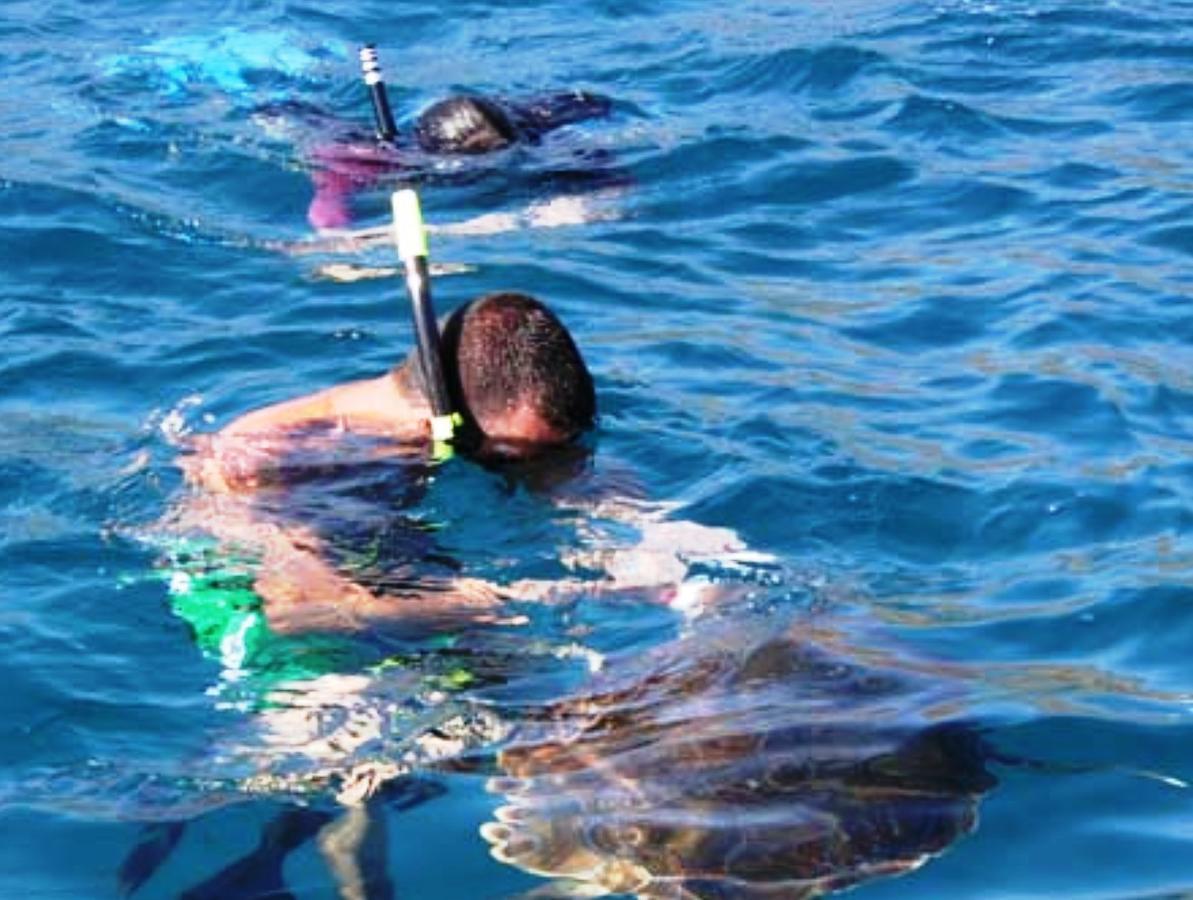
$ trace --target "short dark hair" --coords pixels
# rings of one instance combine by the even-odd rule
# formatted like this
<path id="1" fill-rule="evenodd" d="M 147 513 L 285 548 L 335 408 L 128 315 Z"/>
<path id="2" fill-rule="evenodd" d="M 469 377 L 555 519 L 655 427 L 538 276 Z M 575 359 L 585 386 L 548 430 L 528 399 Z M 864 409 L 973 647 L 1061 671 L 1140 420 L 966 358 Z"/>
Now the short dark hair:
<path id="1" fill-rule="evenodd" d="M 554 313 L 539 301 L 523 293 L 503 292 L 485 295 L 456 310 L 447 320 L 442 336 L 446 379 L 454 406 L 483 431 L 484 423 L 525 405 L 564 440 L 569 440 L 592 426 L 597 412 L 593 379 L 571 335 Z"/>
<path id="2" fill-rule="evenodd" d="M 478 154 L 498 150 L 517 142 L 520 134 L 506 111 L 498 104 L 486 98 L 468 95 L 458 95 L 436 102 L 420 115 L 414 128 L 416 140 L 422 150 L 432 153 Z"/>

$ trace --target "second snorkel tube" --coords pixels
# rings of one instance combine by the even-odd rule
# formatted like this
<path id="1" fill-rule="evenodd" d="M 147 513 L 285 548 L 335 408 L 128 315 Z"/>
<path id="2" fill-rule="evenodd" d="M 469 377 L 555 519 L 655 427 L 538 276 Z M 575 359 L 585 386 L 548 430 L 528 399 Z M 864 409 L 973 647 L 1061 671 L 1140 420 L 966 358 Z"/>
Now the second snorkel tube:
<path id="1" fill-rule="evenodd" d="M 397 137 L 397 130 L 380 67 L 375 46 L 370 44 L 360 47 L 359 56 L 363 78 L 368 88 L 373 108 L 377 140 L 384 142 L 391 142 Z"/>
<path id="2" fill-rule="evenodd" d="M 444 458 L 451 455 L 450 442 L 462 421 L 460 414 L 452 410 L 444 374 L 440 337 L 431 299 L 426 233 L 418 197 L 414 190 L 404 189 L 392 193 L 392 204 L 394 236 L 399 256 L 404 264 L 407 288 L 412 303 L 420 369 L 424 386 L 432 411 L 431 427 L 435 458 Z"/>

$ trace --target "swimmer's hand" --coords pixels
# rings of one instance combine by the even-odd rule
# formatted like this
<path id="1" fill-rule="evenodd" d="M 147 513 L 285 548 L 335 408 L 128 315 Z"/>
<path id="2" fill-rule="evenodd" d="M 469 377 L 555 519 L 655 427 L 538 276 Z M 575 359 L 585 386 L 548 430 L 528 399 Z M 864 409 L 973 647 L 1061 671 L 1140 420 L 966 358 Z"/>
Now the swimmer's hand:
<path id="1" fill-rule="evenodd" d="M 560 559 L 572 572 L 597 574 L 553 581 L 528 579 L 516 581 L 502 589 L 509 597 L 525 601 L 549 603 L 568 603 L 587 598 L 609 601 L 643 602 L 668 606 L 692 617 L 739 598 L 757 587 L 747 579 L 728 577 L 711 579 L 700 572 L 713 569 L 729 575 L 776 567 L 779 561 L 773 555 L 752 550 L 734 530 L 687 521 L 662 518 L 671 506 L 624 499 L 599 505 L 593 512 L 600 518 L 635 527 L 638 542 L 628 545 L 593 528 L 585 545 L 564 549 Z"/>

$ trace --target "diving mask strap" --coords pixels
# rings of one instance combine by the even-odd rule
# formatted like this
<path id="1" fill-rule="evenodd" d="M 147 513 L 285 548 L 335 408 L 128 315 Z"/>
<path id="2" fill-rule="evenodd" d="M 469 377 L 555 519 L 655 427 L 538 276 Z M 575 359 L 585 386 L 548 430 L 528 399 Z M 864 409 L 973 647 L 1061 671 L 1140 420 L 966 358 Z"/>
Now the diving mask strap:
<path id="1" fill-rule="evenodd" d="M 462 421 L 460 414 L 452 411 L 444 373 L 440 338 L 431 298 L 426 231 L 417 193 L 409 188 L 393 192 L 391 200 L 392 206 L 394 237 L 398 254 L 404 265 L 407 289 L 411 300 L 418 351 L 419 364 L 423 382 L 432 411 L 431 427 L 435 458 L 444 458 L 451 455 L 450 442 Z"/>

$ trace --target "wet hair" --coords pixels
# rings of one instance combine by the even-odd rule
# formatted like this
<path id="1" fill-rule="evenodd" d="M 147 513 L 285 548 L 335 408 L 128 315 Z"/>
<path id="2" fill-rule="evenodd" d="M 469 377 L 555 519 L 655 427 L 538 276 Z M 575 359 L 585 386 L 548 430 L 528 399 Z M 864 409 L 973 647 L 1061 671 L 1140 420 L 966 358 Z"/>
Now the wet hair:
<path id="1" fill-rule="evenodd" d="M 469 95 L 456 95 L 437 102 L 424 111 L 417 120 L 414 130 L 416 140 L 421 149 L 430 153 L 480 154 L 504 148 L 518 141 L 520 133 L 502 106 L 486 98 Z"/>
<path id="2" fill-rule="evenodd" d="M 564 442 L 593 426 L 597 409 L 593 381 L 575 342 L 560 320 L 544 304 L 522 293 L 505 292 L 485 295 L 454 311 L 444 326 L 442 338 L 448 388 L 453 404 L 473 427 L 483 433 L 486 423 L 526 406 Z"/>

